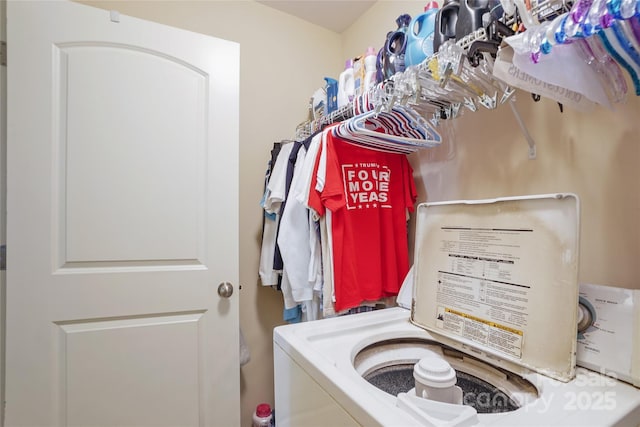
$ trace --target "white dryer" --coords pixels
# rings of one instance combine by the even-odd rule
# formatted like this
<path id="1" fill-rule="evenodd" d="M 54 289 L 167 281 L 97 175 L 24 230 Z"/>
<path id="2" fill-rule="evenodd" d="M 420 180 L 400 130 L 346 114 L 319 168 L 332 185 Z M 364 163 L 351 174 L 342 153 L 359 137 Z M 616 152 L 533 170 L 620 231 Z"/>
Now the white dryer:
<path id="1" fill-rule="evenodd" d="M 640 426 L 640 390 L 605 373 L 576 368 L 576 345 L 578 288 L 577 282 L 579 213 L 577 198 L 569 193 L 515 198 L 422 204 L 418 206 L 414 258 L 414 290 L 411 310 L 396 308 L 279 327 L 274 332 L 275 396 L 277 426 L 392 426 L 437 425 L 456 426 L 570 425 L 579 426 Z M 444 402 L 416 395 L 413 378 L 415 365 L 422 360 L 453 367 L 462 394 L 460 403 Z"/>

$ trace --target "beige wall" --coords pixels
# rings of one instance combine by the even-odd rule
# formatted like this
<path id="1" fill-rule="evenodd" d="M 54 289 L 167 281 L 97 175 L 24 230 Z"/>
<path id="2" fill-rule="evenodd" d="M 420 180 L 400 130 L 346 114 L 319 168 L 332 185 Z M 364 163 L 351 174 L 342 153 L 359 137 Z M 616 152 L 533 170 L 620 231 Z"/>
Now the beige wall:
<path id="1" fill-rule="evenodd" d="M 240 324 L 251 351 L 251 361 L 241 369 L 241 417 L 243 426 L 250 426 L 252 413 L 258 403 L 267 402 L 273 405 L 273 377 L 272 332 L 274 327 L 282 323 L 282 298 L 280 293 L 269 288 L 262 288 L 258 283 L 258 268 L 262 215 L 259 205 L 267 162 L 273 142 L 294 137 L 296 125 L 306 119 L 308 101 L 312 93 L 324 84 L 323 77 L 331 70 L 338 70 L 344 62 L 340 54 L 340 35 L 254 2 L 241 0 L 227 1 L 157 1 L 153 0 L 131 1 L 86 0 L 82 2 L 105 9 L 116 9 L 121 13 L 233 41 L 240 43 L 240 277 L 242 287 L 240 294 Z"/>
<path id="2" fill-rule="evenodd" d="M 451 123 L 452 135 L 437 149 L 421 151 L 410 157 L 419 189 L 419 201 L 431 201 L 484 198 L 558 192 L 574 192 L 579 196 L 581 204 L 581 246 L 580 281 L 640 289 L 640 143 L 640 98 L 634 95 L 631 82 L 626 104 L 618 104 L 614 113 L 600 106 L 591 113 L 582 113 L 566 108 L 562 114 L 556 102 L 545 99 L 535 104 L 528 93 L 517 91 L 517 107 L 537 147 L 537 160 L 528 160 L 527 144 L 509 107 L 505 105 L 491 111 L 483 109 L 475 113 L 469 111 Z M 422 11 L 423 1 L 379 1 L 343 34 L 343 57 L 357 55 L 374 40 L 376 49 L 380 47 L 388 31 L 395 28 L 395 17 L 404 12 L 414 16 Z"/>
<path id="3" fill-rule="evenodd" d="M 640 289 L 640 228 L 637 223 L 640 213 L 640 146 L 637 136 L 640 132 L 640 99 L 634 95 L 614 113 L 601 108 L 589 115 L 566 110 L 560 115 L 557 104 L 546 100 L 534 104 L 527 93 L 518 92 L 518 107 L 532 135 L 537 141 L 538 159 L 528 161 L 526 144 L 507 106 L 494 111 L 468 112 L 452 124 L 454 138 L 450 138 L 439 148 L 420 152 L 411 156 L 421 200 L 466 199 L 562 191 L 577 192 L 582 202 L 581 280 Z M 413 15 L 421 11 L 425 1 L 379 1 L 341 36 L 251 1 L 94 1 L 84 2 L 107 9 L 117 9 L 122 13 L 238 42 L 241 46 L 240 175 L 240 278 L 243 288 L 240 294 L 240 322 L 251 350 L 252 361 L 241 370 L 242 426 L 248 426 L 256 404 L 262 401 L 273 403 L 272 328 L 281 323 L 282 304 L 280 293 L 259 287 L 257 279 L 260 239 L 261 215 L 259 207 L 265 165 L 273 141 L 293 137 L 296 124 L 305 119 L 308 98 L 321 83 L 325 75 L 337 78 L 346 58 L 360 54 L 370 45 L 379 50 L 387 32 L 395 27 L 395 18 L 404 11 Z"/>

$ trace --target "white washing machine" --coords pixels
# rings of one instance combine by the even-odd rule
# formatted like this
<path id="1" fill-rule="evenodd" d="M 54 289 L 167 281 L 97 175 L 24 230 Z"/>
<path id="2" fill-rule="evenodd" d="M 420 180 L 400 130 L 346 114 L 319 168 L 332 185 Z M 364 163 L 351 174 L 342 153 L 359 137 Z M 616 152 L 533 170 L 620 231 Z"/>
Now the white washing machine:
<path id="1" fill-rule="evenodd" d="M 274 330 L 274 350 L 276 425 L 280 426 L 438 426 L 516 426 L 578 426 L 640 426 L 640 390 L 605 373 L 576 367 L 578 229 L 578 199 L 569 193 L 515 198 L 423 204 L 418 205 L 412 309 L 396 308 L 279 327 Z M 442 365 L 452 368 L 460 391 L 457 401 L 443 401 L 414 387 L 414 367 L 441 369 Z"/>

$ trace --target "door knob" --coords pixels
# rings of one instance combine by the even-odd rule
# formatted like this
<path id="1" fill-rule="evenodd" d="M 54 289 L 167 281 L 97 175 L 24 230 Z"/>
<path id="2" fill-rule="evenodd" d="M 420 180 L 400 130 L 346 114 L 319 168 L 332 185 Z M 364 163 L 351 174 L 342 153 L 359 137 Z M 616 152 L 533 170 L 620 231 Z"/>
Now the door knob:
<path id="1" fill-rule="evenodd" d="M 231 283 L 227 282 L 223 282 L 218 286 L 218 290 L 217 291 L 220 297 L 227 298 L 231 297 L 233 293 L 233 286 Z"/>

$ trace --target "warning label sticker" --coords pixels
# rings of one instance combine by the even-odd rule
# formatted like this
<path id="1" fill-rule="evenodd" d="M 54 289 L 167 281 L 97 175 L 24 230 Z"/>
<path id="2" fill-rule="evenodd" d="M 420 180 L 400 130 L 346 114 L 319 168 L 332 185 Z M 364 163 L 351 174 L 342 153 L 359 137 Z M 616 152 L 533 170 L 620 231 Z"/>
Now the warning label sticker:
<path id="1" fill-rule="evenodd" d="M 470 340 L 483 346 L 497 350 L 506 354 L 520 358 L 522 354 L 523 331 L 473 316 L 447 307 L 439 306 L 438 311 L 436 326 Z"/>

